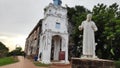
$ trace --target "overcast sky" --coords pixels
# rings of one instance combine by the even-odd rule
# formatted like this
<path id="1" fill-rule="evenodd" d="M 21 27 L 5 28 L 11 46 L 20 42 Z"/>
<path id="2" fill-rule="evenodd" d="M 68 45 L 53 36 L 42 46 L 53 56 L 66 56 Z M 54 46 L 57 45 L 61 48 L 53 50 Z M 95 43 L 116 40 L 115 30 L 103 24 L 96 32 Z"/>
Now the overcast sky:
<path id="1" fill-rule="evenodd" d="M 48 5 L 48 4 L 53 2 L 53 0 L 0 0 L 0 41 L 1 41 L 9 47 L 10 49 L 11 50 L 15 48 L 15 45 L 19 45 L 23 47 L 24 47 L 25 40 L 26 38 L 33 28 L 38 22 L 42 17 L 43 19 L 43 11 L 44 7 Z M 118 0 L 62 0 L 62 4 L 64 7 L 66 3 L 69 7 L 74 7 L 76 5 L 81 5 L 87 8 L 88 9 L 92 10 L 93 6 L 99 3 L 103 3 L 107 5 L 110 5 L 116 2 L 116 3 L 120 5 L 120 1 Z"/>

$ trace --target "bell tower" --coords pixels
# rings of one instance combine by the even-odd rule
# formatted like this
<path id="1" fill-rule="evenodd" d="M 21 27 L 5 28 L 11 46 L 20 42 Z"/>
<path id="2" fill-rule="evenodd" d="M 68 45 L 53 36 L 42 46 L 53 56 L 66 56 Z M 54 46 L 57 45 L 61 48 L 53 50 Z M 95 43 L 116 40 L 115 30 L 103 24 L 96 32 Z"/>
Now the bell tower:
<path id="1" fill-rule="evenodd" d="M 68 28 L 67 10 L 66 8 L 61 6 L 62 2 L 61 0 L 53 0 L 53 3 L 50 3 L 46 8 L 45 6 L 44 13 L 44 18 L 42 22 L 42 31 L 40 35 L 40 43 L 39 47 L 40 45 L 39 49 L 40 47 L 39 52 L 39 57 L 41 53 L 41 58 L 38 59 L 41 59 L 41 62 L 47 64 L 51 63 L 52 61 L 56 61 L 64 63 L 67 63 L 65 64 L 69 63 L 68 58 L 68 43 L 69 39 Z M 63 55 L 62 57 L 64 58 L 60 58 L 61 54 L 60 53 L 64 54 Z"/>
<path id="2" fill-rule="evenodd" d="M 58 6 L 62 4 L 62 1 L 60 0 L 53 0 L 54 5 Z"/>

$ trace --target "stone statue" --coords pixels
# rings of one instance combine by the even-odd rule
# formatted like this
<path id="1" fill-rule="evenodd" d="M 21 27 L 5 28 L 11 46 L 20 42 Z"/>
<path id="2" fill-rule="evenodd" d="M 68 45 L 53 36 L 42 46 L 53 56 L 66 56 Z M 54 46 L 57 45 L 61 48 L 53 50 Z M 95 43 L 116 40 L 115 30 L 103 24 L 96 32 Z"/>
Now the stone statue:
<path id="1" fill-rule="evenodd" d="M 82 23 L 79 27 L 80 32 L 82 29 L 83 31 L 83 47 L 82 52 L 83 54 L 81 58 L 97 58 L 97 56 L 95 54 L 95 44 L 96 46 L 95 42 L 94 31 L 97 31 L 98 29 L 95 24 L 91 19 L 92 19 L 92 14 L 88 14 L 87 17 L 88 18 L 84 21 Z"/>
<path id="2" fill-rule="evenodd" d="M 57 6 L 62 4 L 62 1 L 60 0 L 53 0 L 55 6 L 56 4 Z"/>

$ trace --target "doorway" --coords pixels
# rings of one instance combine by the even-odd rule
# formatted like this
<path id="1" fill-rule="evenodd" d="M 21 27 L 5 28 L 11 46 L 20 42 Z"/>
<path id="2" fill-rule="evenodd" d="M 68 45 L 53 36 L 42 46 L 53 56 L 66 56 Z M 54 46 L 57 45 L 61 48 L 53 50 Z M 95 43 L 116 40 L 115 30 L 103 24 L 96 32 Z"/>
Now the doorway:
<path id="1" fill-rule="evenodd" d="M 51 61 L 59 61 L 59 53 L 61 50 L 62 39 L 61 36 L 57 35 L 56 35 L 52 37 L 52 41 L 51 50 Z"/>

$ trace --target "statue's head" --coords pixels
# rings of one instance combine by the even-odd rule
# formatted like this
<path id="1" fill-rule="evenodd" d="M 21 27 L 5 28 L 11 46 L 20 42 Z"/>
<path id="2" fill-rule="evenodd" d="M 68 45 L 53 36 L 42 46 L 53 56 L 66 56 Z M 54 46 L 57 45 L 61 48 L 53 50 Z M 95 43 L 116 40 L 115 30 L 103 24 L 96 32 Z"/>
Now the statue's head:
<path id="1" fill-rule="evenodd" d="M 92 18 L 92 14 L 87 14 L 87 21 L 91 21 Z"/>

